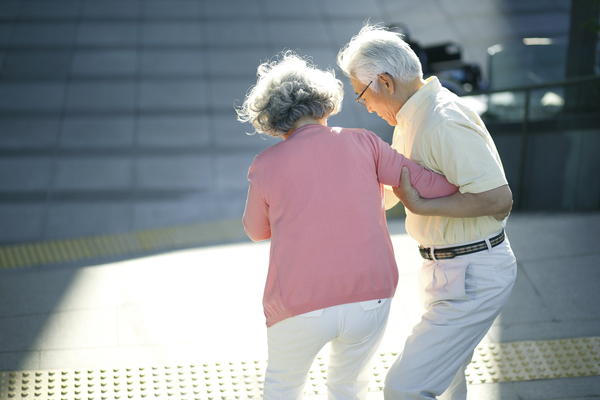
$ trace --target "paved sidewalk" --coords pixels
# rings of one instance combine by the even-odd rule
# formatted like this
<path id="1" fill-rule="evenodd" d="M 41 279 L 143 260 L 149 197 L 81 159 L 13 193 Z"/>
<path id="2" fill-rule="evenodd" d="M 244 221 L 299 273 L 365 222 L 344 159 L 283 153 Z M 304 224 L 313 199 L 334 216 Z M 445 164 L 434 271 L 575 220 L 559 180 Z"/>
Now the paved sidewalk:
<path id="1" fill-rule="evenodd" d="M 265 329 L 261 306 L 261 299 L 268 259 L 269 243 L 242 243 L 217 245 L 177 251 L 115 262 L 99 263 L 77 267 L 23 268 L 0 272 L 0 371 L 82 369 L 146 365 L 184 365 L 266 360 Z M 598 243 L 600 239 L 600 214 L 517 214 L 510 216 L 507 231 L 519 263 L 519 274 L 511 299 L 482 343 L 502 343 L 520 341 L 540 341 L 600 336 L 600 293 L 597 289 L 600 278 Z M 404 233 L 403 220 L 391 220 L 390 226 L 401 275 L 390 321 L 380 353 L 397 353 L 420 314 L 415 283 L 415 273 L 420 261 L 415 242 Z M 470 385 L 470 399 L 598 399 L 600 392 L 600 376 Z"/>

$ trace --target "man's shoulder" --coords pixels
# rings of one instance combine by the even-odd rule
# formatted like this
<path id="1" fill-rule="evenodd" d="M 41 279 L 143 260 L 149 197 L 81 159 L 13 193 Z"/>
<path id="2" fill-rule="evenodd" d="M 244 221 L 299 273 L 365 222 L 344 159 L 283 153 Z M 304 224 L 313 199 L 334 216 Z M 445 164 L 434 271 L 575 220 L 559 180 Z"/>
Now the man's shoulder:
<path id="1" fill-rule="evenodd" d="M 462 101 L 458 96 L 446 90 L 447 93 L 439 92 L 434 96 L 432 96 L 431 101 L 424 124 L 426 127 L 425 131 L 430 134 L 434 134 L 449 129 L 453 130 L 465 128 L 475 130 L 481 135 L 486 129 L 483 123 L 476 113 L 466 105 Z"/>

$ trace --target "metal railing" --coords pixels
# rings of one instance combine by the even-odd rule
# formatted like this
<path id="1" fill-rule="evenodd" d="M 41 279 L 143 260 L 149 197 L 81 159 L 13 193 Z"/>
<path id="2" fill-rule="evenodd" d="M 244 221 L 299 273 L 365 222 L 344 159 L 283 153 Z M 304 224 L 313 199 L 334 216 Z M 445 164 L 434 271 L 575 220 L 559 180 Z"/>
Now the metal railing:
<path id="1" fill-rule="evenodd" d="M 517 197 L 515 203 L 515 209 L 523 209 L 525 199 L 527 178 L 528 154 L 532 132 L 550 131 L 560 129 L 584 129 L 595 128 L 600 129 L 600 76 L 594 75 L 566 79 L 554 82 L 473 92 L 462 97 L 477 96 L 487 96 L 488 112 L 483 113 L 482 117 L 490 132 L 499 131 L 516 133 L 520 132 L 521 138 L 521 149 Z M 573 110 L 570 104 L 565 104 L 561 107 L 556 107 L 554 112 L 546 115 L 536 115 L 535 121 L 532 120 L 532 93 L 552 88 L 560 88 L 566 92 L 572 87 L 586 85 L 581 89 L 587 91 L 588 95 L 586 99 L 577 99 L 584 101 L 585 107 Z M 513 113 L 510 118 L 506 119 L 493 113 L 489 113 L 493 95 L 501 93 L 521 93 L 523 97 L 522 117 L 518 117 L 521 112 L 518 106 L 513 108 L 518 110 L 518 114 Z"/>

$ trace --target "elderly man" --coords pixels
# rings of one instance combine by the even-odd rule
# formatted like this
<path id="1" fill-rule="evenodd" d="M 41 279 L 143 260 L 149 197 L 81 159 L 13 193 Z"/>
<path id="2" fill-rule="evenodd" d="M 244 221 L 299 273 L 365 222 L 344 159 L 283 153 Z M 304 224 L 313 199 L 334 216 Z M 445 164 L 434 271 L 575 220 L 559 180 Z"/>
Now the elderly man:
<path id="1" fill-rule="evenodd" d="M 406 230 L 420 244 L 419 251 L 424 260 L 419 272 L 420 296 L 425 310 L 420 321 L 407 339 L 403 352 L 388 372 L 384 393 L 386 399 L 466 399 L 467 391 L 464 370 L 469 363 L 474 349 L 487 332 L 509 297 L 516 275 L 516 261 L 504 232 L 505 223 L 512 206 L 512 197 L 495 144 L 479 116 L 464 105 L 458 97 L 442 87 L 435 76 L 424 81 L 419 58 L 398 35 L 381 28 L 367 25 L 338 54 L 338 64 L 351 81 L 359 102 L 394 126 L 393 147 L 420 165 L 446 176 L 449 182 L 459 186 L 459 193 L 445 198 L 422 199 L 410 185 L 408 171 L 403 171 L 401 188 L 386 188 L 386 208 L 391 208 L 400 199 L 407 209 Z"/>

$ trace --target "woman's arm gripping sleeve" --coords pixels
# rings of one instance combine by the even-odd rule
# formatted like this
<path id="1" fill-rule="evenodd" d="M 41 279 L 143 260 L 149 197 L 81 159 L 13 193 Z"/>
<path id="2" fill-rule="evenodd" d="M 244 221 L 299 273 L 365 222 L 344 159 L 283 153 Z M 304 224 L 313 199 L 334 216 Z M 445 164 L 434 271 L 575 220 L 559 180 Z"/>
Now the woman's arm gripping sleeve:
<path id="1" fill-rule="evenodd" d="M 260 241 L 270 239 L 271 235 L 269 215 L 269 206 L 263 198 L 258 187 L 255 170 L 253 164 L 250 168 L 248 175 L 248 180 L 250 181 L 250 185 L 243 220 L 243 225 L 248 236 L 254 241 Z"/>
<path id="2" fill-rule="evenodd" d="M 459 191 L 458 187 L 452 184 L 442 175 L 438 174 L 419 165 L 399 153 L 382 140 L 373 134 L 378 139 L 376 147 L 378 154 L 377 172 L 380 182 L 395 187 L 401 186 L 401 175 L 402 167 L 408 167 L 410 174 L 411 184 L 419 193 L 422 198 L 436 198 L 449 196 Z"/>

